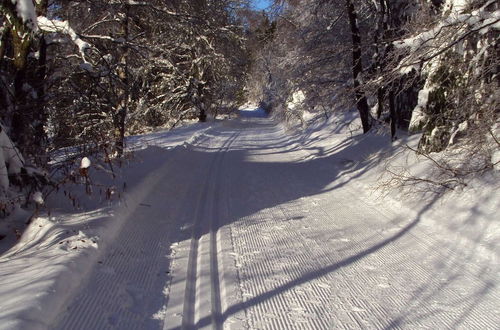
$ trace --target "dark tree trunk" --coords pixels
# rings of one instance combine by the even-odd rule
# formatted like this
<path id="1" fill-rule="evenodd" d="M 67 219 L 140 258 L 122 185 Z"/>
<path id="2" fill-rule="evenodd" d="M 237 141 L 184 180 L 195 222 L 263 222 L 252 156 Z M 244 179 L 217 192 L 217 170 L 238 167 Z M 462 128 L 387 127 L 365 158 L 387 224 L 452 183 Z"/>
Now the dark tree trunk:
<path id="1" fill-rule="evenodd" d="M 26 117 L 27 117 L 26 109 L 26 93 L 23 88 L 23 86 L 26 80 L 26 67 L 20 67 L 22 68 L 17 68 L 14 79 L 14 111 L 12 115 L 11 124 L 11 137 L 16 143 L 19 149 L 23 152 L 27 151 L 26 148 L 29 145 L 28 140 L 28 132 L 29 122 Z"/>
<path id="2" fill-rule="evenodd" d="M 391 89 L 389 93 L 389 100 L 390 120 L 391 136 L 392 140 L 395 140 L 396 136 L 396 131 L 398 118 L 396 109 L 395 98 L 394 88 L 392 86 Z"/>
<path id="3" fill-rule="evenodd" d="M 384 108 L 385 96 L 385 88 L 381 87 L 380 86 L 377 90 L 377 109 L 376 113 L 377 119 L 380 119 L 381 116 Z"/>
<path id="4" fill-rule="evenodd" d="M 121 24 L 121 30 L 125 43 L 123 47 L 118 70 L 118 75 L 122 85 L 119 97 L 118 111 L 115 114 L 115 147 L 119 158 L 123 155 L 124 147 L 124 142 L 126 126 L 126 118 L 128 110 L 128 105 L 130 93 L 128 64 L 129 48 L 128 41 L 129 43 L 129 28 L 130 6 L 127 2 L 125 5 L 125 14 Z"/>
<path id="5" fill-rule="evenodd" d="M 352 67 L 356 101 L 361 120 L 364 134 L 371 129 L 371 121 L 368 103 L 365 95 L 361 88 L 360 78 L 363 72 L 361 45 L 361 39 L 359 29 L 357 22 L 357 15 L 353 4 L 351 0 L 346 0 L 346 4 L 349 22 L 351 27 L 352 43 L 353 69 Z"/>
<path id="6" fill-rule="evenodd" d="M 37 81 L 34 82 L 34 86 L 37 96 L 35 104 L 36 108 L 32 111 L 34 136 L 33 143 L 35 159 L 34 160 L 37 165 L 43 166 L 47 164 L 48 158 L 44 151 L 46 147 L 47 138 L 44 127 L 47 122 L 47 114 L 45 105 L 46 99 L 46 95 L 45 90 L 46 86 L 47 64 L 47 44 L 44 36 L 42 35 L 39 42 L 39 58 L 35 74 Z"/>
<path id="7" fill-rule="evenodd" d="M 28 55 L 32 40 L 29 29 L 23 23 L 20 18 L 16 18 L 13 23 L 11 30 L 12 43 L 13 49 L 13 62 L 15 70 L 14 83 L 14 111 L 12 115 L 11 129 L 11 137 L 17 144 L 21 152 L 26 152 L 29 146 L 29 126 L 30 122 L 27 116 L 29 115 L 27 107 L 27 94 L 23 87 L 27 80 L 27 69 Z"/>
<path id="8" fill-rule="evenodd" d="M 378 75 L 382 72 L 383 68 L 383 64 L 385 60 L 386 54 L 386 47 L 382 44 L 385 39 L 388 26 L 387 19 L 387 13 L 388 9 L 386 4 L 386 0 L 379 0 L 379 5 L 380 7 L 378 15 L 377 26 L 377 30 L 374 36 L 374 42 L 376 50 L 375 63 L 375 71 Z M 384 110 L 385 97 L 386 91 L 384 86 L 380 86 L 377 91 L 377 107 L 376 114 L 378 120 L 381 116 Z"/>
<path id="9" fill-rule="evenodd" d="M 7 50 L 7 44 L 9 41 L 9 36 L 11 33 L 10 28 L 9 26 L 5 26 L 4 29 L 2 37 L 0 41 L 0 69 L 3 65 L 5 54 L 5 53 Z"/>
<path id="10" fill-rule="evenodd" d="M 206 122 L 207 116 L 205 110 L 206 109 L 201 108 L 200 111 L 198 118 L 200 122 Z"/>
<path id="11" fill-rule="evenodd" d="M 47 139 L 44 128 L 47 121 L 47 116 L 45 104 L 46 100 L 46 93 L 47 57 L 47 44 L 44 34 L 39 37 L 38 45 L 39 57 L 36 66 L 35 74 L 36 80 L 33 84 L 37 97 L 35 104 L 36 107 L 32 114 L 33 120 L 34 140 L 33 138 L 34 156 L 34 160 L 36 164 L 42 166 L 46 165 L 48 158 L 44 151 L 45 151 Z M 47 12 L 48 0 L 39 0 L 36 7 L 37 16 L 46 16 Z"/>

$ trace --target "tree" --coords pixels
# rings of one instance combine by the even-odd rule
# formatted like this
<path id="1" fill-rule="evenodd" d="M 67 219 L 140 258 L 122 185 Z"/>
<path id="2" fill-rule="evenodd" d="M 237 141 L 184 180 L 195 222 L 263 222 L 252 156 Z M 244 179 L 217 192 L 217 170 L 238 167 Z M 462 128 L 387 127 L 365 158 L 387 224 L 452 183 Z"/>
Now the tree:
<path id="1" fill-rule="evenodd" d="M 354 86 L 357 107 L 361 120 L 364 134 L 371 129 L 371 118 L 370 111 L 366 97 L 363 90 L 361 90 L 362 86 L 362 82 L 361 81 L 363 73 L 361 37 L 357 21 L 357 16 L 355 8 L 351 0 L 346 0 L 345 4 L 351 30 L 352 40 L 352 55 L 353 63 L 352 67 Z"/>
<path id="2" fill-rule="evenodd" d="M 410 127 L 412 131 L 424 130 L 419 149 L 423 152 L 443 151 L 447 146 L 456 142 L 458 137 L 470 134 L 469 137 L 485 135 L 476 132 L 488 132 L 498 117 L 493 109 L 498 108 L 498 99 L 491 96 L 498 83 L 495 73 L 498 65 L 497 46 L 494 36 L 497 22 L 498 4 L 491 1 L 472 1 L 467 3 L 439 2 L 421 6 L 415 18 L 406 26 L 410 33 L 401 36 L 394 44 L 395 48 L 383 76 L 383 81 L 406 80 L 405 84 L 411 84 L 416 79 L 421 79 L 424 83 L 419 83 L 418 102 L 414 108 Z"/>
<path id="3" fill-rule="evenodd" d="M 47 1 L 38 1 L 35 7 L 31 1 L 4 1 L 0 4 L 1 22 L 3 26 L 2 42 L 0 46 L 0 64 L 4 72 L 2 81 L 4 88 L 2 107 L 2 116 L 10 131 L 10 135 L 16 143 L 18 147 L 33 163 L 41 165 L 46 161 L 38 156 L 38 150 L 44 148 L 46 139 L 43 129 L 45 117 L 44 99 L 45 93 L 44 79 L 46 63 L 46 43 L 43 35 L 38 34 L 37 15 L 43 15 L 47 9 Z M 36 59 L 27 58 L 33 48 L 37 48 L 39 57 Z"/>
<path id="4" fill-rule="evenodd" d="M 242 2 L 204 0 L 190 1 L 176 0 L 168 1 L 154 0 L 146 2 L 122 0 L 115 1 L 89 0 L 64 1 L 60 0 L 7 0 L 0 2 L 0 68 L 1 90 L 0 107 L 2 119 L 2 147 L 11 150 L 3 156 L 17 155 L 17 161 L 5 160 L 5 168 L 9 168 L 8 175 L 16 174 L 29 166 L 47 167 L 53 151 L 71 145 L 72 156 L 64 160 L 70 164 L 76 156 L 93 153 L 101 156 L 107 162 L 112 155 L 120 157 L 124 154 L 126 134 L 160 126 L 173 127 L 181 120 L 196 116 L 203 121 L 209 113 L 215 114 L 234 105 L 235 94 L 242 95 L 246 63 L 242 31 L 237 12 Z"/>
<path id="5" fill-rule="evenodd" d="M 45 147 L 45 135 L 43 129 L 45 115 L 44 102 L 44 94 L 45 88 L 44 81 L 46 58 L 46 43 L 44 37 L 38 34 L 37 14 L 43 15 L 47 8 L 47 1 L 39 1 L 36 6 L 29 0 L 0 2 L 0 23 L 2 27 L 0 31 L 0 78 L 2 86 L 2 91 L 0 102 L 0 111 L 2 122 L 0 130 L 0 208 L 3 216 L 17 205 L 28 201 L 31 194 L 43 184 L 47 182 L 45 174 L 32 166 L 36 165 L 44 165 L 47 159 L 37 151 Z M 39 49 L 38 57 L 33 59 L 28 56 L 35 46 Z M 16 185 L 26 196 L 14 191 L 11 185 Z"/>

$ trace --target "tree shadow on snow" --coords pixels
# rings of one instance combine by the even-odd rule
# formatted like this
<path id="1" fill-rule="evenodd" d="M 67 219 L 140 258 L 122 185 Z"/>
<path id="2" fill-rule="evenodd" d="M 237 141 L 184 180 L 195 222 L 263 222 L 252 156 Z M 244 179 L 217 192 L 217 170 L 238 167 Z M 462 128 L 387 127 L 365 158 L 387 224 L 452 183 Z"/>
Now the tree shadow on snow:
<path id="1" fill-rule="evenodd" d="M 253 144 L 251 140 L 237 144 L 243 148 L 239 150 L 230 149 L 226 156 L 234 168 L 225 170 L 233 183 L 234 190 L 229 192 L 231 199 L 231 212 L 225 222 L 219 225 L 228 224 L 257 213 L 308 196 L 313 196 L 327 192 L 333 193 L 350 182 L 365 175 L 393 150 L 387 136 L 363 135 L 343 139 L 337 145 L 319 147 L 312 145 L 301 145 L 295 140 L 276 140 L 270 139 L 264 148 Z M 402 301 L 399 310 L 388 312 L 387 329 L 428 321 L 431 316 L 439 315 L 441 320 L 448 320 L 441 326 L 455 328 L 461 326 L 473 313 L 476 307 L 488 295 L 492 294 L 495 287 L 492 277 L 481 278 L 469 292 L 457 286 L 463 274 L 469 274 L 473 280 L 475 274 L 479 276 L 486 269 L 480 269 L 475 272 L 469 270 L 468 261 L 473 261 L 480 252 L 471 249 L 464 255 L 457 246 L 448 244 L 449 250 L 439 252 L 439 259 L 448 260 L 443 267 L 435 266 L 424 283 L 413 283 L 417 287 L 409 289 L 413 294 L 409 299 Z M 225 320 L 232 315 L 250 308 L 303 284 L 346 268 L 394 244 L 417 227 L 426 213 L 440 200 L 437 194 L 430 202 L 402 227 L 398 220 L 397 231 L 389 236 L 372 235 L 366 239 L 372 245 L 364 250 L 351 249 L 351 255 L 340 260 L 309 272 L 305 272 L 283 284 L 229 307 L 220 318 Z M 294 156 L 294 161 L 279 161 L 280 157 L 298 150 L 304 150 L 308 153 L 303 157 Z M 424 259 L 430 254 L 443 248 L 443 242 L 433 242 L 420 257 Z M 436 301 L 447 302 L 456 308 L 454 316 L 446 315 L 447 311 L 442 305 L 431 303 Z M 259 155 L 275 156 L 275 162 L 259 162 Z M 199 321 L 197 326 L 202 327 L 210 324 L 211 320 L 207 318 Z M 364 139 L 375 140 L 373 144 L 364 143 Z M 478 232 L 487 235 L 487 228 L 483 228 Z M 456 295 L 450 295 L 450 299 L 445 295 L 453 291 Z M 228 126 L 226 134 L 233 134 Z M 441 282 L 435 280 L 439 276 L 443 277 Z M 196 150 L 203 152 L 203 148 L 197 147 Z M 385 143 L 376 139 L 387 139 Z M 411 283 L 411 270 L 408 274 Z"/>
<path id="2" fill-rule="evenodd" d="M 169 226 L 170 233 L 163 238 L 161 244 L 168 247 L 173 243 L 189 240 L 194 236 L 200 237 L 210 231 L 209 223 L 213 222 L 216 229 L 242 220 L 264 210 L 287 206 L 290 202 L 327 193 L 333 196 L 350 182 L 365 175 L 394 150 L 388 136 L 366 135 L 349 137 L 345 136 L 335 145 L 324 145 L 328 135 L 316 135 L 313 142 L 304 143 L 298 138 L 291 139 L 280 134 L 276 125 L 254 113 L 248 113 L 236 125 L 230 121 L 216 127 L 214 134 L 219 138 L 226 138 L 223 146 L 212 146 L 208 143 L 198 143 L 167 149 L 153 147 L 137 152 L 136 160 L 144 159 L 148 168 L 140 168 L 140 174 L 131 172 L 130 181 L 127 185 L 131 191 L 138 190 L 143 192 L 125 200 L 130 216 L 144 221 L 151 219 Z M 410 220 L 386 219 L 393 230 L 383 236 L 370 233 L 365 239 L 368 243 L 364 249 L 352 248 L 348 244 L 343 252 L 346 256 L 334 262 L 326 260 L 315 269 L 302 271 L 299 275 L 271 289 L 231 306 L 220 316 L 221 320 L 260 304 L 305 283 L 343 270 L 395 244 L 417 227 L 428 210 L 438 201 L 437 197 Z M 387 321 L 387 328 L 393 328 L 428 317 L 433 313 L 438 313 L 438 307 L 428 306 L 429 301 L 439 298 L 440 293 L 453 283 L 453 276 L 440 286 L 435 285 L 434 278 L 430 277 L 427 283 L 421 283 L 399 312 L 405 310 L 404 315 L 396 315 Z M 480 286 L 471 293 L 465 294 L 457 304 L 468 301 L 469 308 L 465 308 L 453 320 L 457 326 L 473 312 L 473 306 L 494 288 L 487 280 L 485 286 Z M 273 133 L 259 138 L 258 142 L 252 140 L 250 135 L 240 134 L 242 127 Z M 161 309 L 163 301 L 157 297 L 148 305 L 145 315 L 149 317 Z M 467 265 L 457 259 L 455 264 L 446 265 L 450 273 L 459 275 Z M 212 318 L 203 318 L 197 322 L 196 327 L 204 327 L 212 322 Z M 159 295 L 166 278 L 161 276 L 155 284 Z M 296 221 L 304 218 L 300 216 L 283 217 L 283 221 Z M 148 327 L 161 326 L 161 322 L 149 320 Z M 352 202 L 359 202 L 360 197 L 352 192 Z M 468 251 L 467 259 L 473 259 L 476 251 Z M 163 267 L 169 267 L 170 260 L 165 259 Z M 364 143 L 369 138 L 372 144 Z M 231 144 L 237 138 L 237 143 Z"/>

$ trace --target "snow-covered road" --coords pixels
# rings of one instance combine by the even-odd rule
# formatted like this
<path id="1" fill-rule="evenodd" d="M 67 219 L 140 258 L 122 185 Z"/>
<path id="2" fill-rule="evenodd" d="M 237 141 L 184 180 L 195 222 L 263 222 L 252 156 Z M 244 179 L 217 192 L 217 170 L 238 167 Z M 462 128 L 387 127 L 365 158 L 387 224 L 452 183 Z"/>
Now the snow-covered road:
<path id="1" fill-rule="evenodd" d="M 124 225 L 52 327 L 59 329 L 331 329 L 499 329 L 500 317 L 498 279 L 498 264 L 492 263 L 487 254 L 464 248 L 464 244 L 440 229 L 421 225 L 421 218 L 428 208 L 413 213 L 384 206 L 383 201 L 375 201 L 361 184 L 352 184 L 368 167 L 354 173 L 352 156 L 345 149 L 347 135 L 339 135 L 336 144 L 321 148 L 299 146 L 269 119 L 247 117 L 222 123 L 206 131 L 190 144 L 171 149 L 163 164 L 147 176 L 136 188 L 144 193 L 127 196 Z M 498 250 L 490 251 L 495 257 Z"/>

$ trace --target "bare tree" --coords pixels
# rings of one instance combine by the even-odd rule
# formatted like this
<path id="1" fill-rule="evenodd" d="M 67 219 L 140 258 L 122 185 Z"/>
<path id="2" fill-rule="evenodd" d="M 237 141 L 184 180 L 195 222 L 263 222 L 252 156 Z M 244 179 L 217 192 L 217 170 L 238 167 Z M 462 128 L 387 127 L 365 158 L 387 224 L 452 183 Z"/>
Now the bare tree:
<path id="1" fill-rule="evenodd" d="M 353 63 L 352 68 L 356 102 L 358 110 L 361 120 L 364 134 L 371 129 L 371 118 L 369 106 L 364 92 L 361 88 L 362 84 L 361 80 L 363 75 L 362 52 L 362 48 L 360 32 L 357 21 L 357 14 L 353 2 L 350 0 L 346 0 L 345 4 L 351 30 L 352 40 L 352 53 Z"/>

